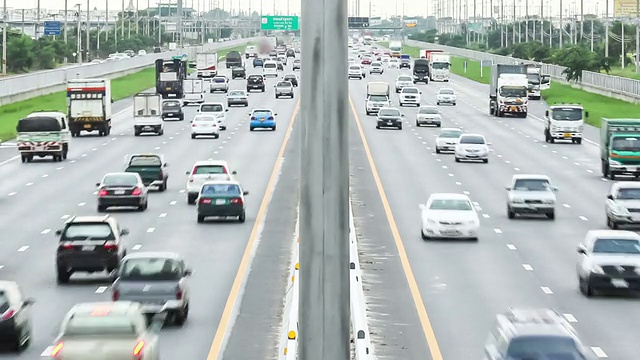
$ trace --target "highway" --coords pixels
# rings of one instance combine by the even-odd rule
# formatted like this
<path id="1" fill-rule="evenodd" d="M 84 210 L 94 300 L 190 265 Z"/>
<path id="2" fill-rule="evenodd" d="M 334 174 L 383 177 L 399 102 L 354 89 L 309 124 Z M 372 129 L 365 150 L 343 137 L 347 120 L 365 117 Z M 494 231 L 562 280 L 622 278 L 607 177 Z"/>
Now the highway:
<path id="1" fill-rule="evenodd" d="M 605 229 L 604 203 L 606 193 L 611 183 L 601 177 L 597 128 L 585 130 L 587 140 L 581 145 L 544 142 L 542 119 L 546 108 L 543 101 L 530 101 L 529 118 L 498 118 L 488 115 L 488 86 L 453 75 L 450 83 L 420 84 L 423 105 L 435 105 L 435 95 L 440 87 L 452 87 L 458 94 L 458 106 L 440 106 L 443 118 L 442 127 L 461 127 L 465 132 L 483 134 L 491 144 L 492 150 L 489 163 L 455 163 L 452 154 L 435 154 L 434 147 L 438 128 L 415 126 L 416 107 L 402 107 L 406 122 L 402 130 L 375 130 L 375 117 L 365 115 L 366 84 L 370 81 L 384 81 L 393 86 L 396 75 L 411 71 L 387 69 L 383 75 L 368 75 L 364 81 L 350 80 L 350 90 L 353 107 L 350 130 L 351 146 L 352 195 L 368 304 L 374 352 L 381 359 L 467 359 L 482 357 L 485 341 L 497 314 L 511 307 L 548 307 L 556 309 L 574 324 L 585 344 L 592 348 L 595 356 L 632 360 L 640 350 L 640 332 L 632 319 L 640 315 L 635 298 L 599 297 L 587 299 L 579 292 L 576 271 L 576 247 L 589 229 Z M 423 241 L 420 237 L 420 203 L 425 203 L 431 192 L 454 192 L 468 194 L 481 209 L 481 227 L 479 243 L 448 241 Z M 547 174 L 559 189 L 555 222 L 539 218 L 508 220 L 506 214 L 506 187 L 512 175 L 519 173 Z M 392 105 L 398 107 L 398 96 L 391 91 Z"/>
<path id="2" fill-rule="evenodd" d="M 273 86 L 276 80 L 269 79 L 266 93 L 253 92 L 249 97 L 250 107 L 233 107 L 227 115 L 228 128 L 219 139 L 191 139 L 189 121 L 196 113 L 196 106 L 185 107 L 185 121 L 166 121 L 164 136 L 134 136 L 131 99 L 115 103 L 112 133 L 109 137 L 84 136 L 72 139 L 68 160 L 55 163 L 45 159 L 24 165 L 15 157 L 17 149 L 5 148 L 0 152 L 1 206 L 0 224 L 4 234 L 0 259 L 1 278 L 17 281 L 26 295 L 34 298 L 32 343 L 20 358 L 35 359 L 46 353 L 66 312 L 77 302 L 110 301 L 109 282 L 104 274 L 75 274 L 68 285 L 58 286 L 55 280 L 55 250 L 59 242 L 54 234 L 72 215 L 97 215 L 95 185 L 105 173 L 123 171 L 126 154 L 151 152 L 164 154 L 168 163 L 169 178 L 167 192 L 150 194 L 149 207 L 145 212 L 110 211 L 131 234 L 125 238 L 128 251 L 175 251 L 182 255 L 195 272 L 190 281 L 191 288 L 190 317 L 183 328 L 164 328 L 161 337 L 161 352 L 164 359 L 211 359 L 223 349 L 222 336 L 231 332 L 226 349 L 229 358 L 240 359 L 250 349 L 252 356 L 263 359 L 274 353 L 276 344 L 269 336 L 279 322 L 278 315 L 286 282 L 286 269 L 296 217 L 298 161 L 283 161 L 296 158 L 299 147 L 290 127 L 298 98 L 275 100 Z M 247 220 L 245 224 L 217 222 L 197 224 L 195 207 L 187 205 L 184 190 L 188 172 L 196 161 L 210 158 L 227 160 L 245 189 L 251 192 L 247 197 Z M 259 107 L 271 108 L 278 113 L 278 131 L 248 131 L 249 110 Z M 205 100 L 226 102 L 225 94 L 207 94 Z M 230 80 L 230 89 L 245 89 L 246 81 Z M 259 282 L 245 292 L 243 283 L 249 273 L 253 274 L 249 283 Z M 249 331 L 254 341 L 247 347 L 245 331 Z M 245 314 L 251 316 L 253 331 L 248 327 Z M 275 212 L 268 211 L 271 201 L 278 206 Z M 16 358 L 15 354 L 3 353 L 0 358 Z M 230 77 L 230 71 L 221 66 L 222 72 Z M 248 73 L 260 72 L 248 66 Z M 254 253 L 259 259 L 252 264 Z M 258 242 L 263 245 L 255 252 Z"/>

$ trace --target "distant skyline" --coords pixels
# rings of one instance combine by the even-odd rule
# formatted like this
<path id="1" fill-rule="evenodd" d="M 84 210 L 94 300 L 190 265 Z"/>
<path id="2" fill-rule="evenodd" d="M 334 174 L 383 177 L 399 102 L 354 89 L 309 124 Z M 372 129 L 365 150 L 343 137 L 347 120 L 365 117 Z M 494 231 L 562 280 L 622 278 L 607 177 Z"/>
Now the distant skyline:
<path id="1" fill-rule="evenodd" d="M 183 0 L 184 6 L 204 10 L 219 7 L 236 14 L 239 7 L 244 13 L 250 10 L 260 12 L 261 6 L 264 14 L 269 15 L 274 13 L 274 3 L 276 14 L 285 16 L 288 8 L 293 15 L 299 15 L 301 0 Z M 404 14 L 408 16 L 435 16 L 435 4 L 457 4 L 469 4 L 471 14 L 474 0 L 371 0 L 371 16 L 387 18 L 398 15 Z M 107 2 L 110 10 L 119 10 L 122 6 L 122 0 L 94 0 L 89 0 L 90 8 L 104 10 Z M 604 14 L 605 0 L 584 0 L 584 12 Z M 36 9 L 38 0 L 7 0 L 7 7 L 14 9 Z M 40 0 L 41 8 L 60 10 L 64 9 L 65 0 Z M 563 0 L 564 13 L 579 11 L 580 5 L 580 0 Z M 559 0 L 543 0 L 547 10 L 551 10 L 554 16 L 558 16 L 559 6 Z M 151 7 L 157 6 L 159 0 L 133 0 L 133 6 L 137 4 L 141 9 L 146 8 L 148 3 Z M 360 16 L 369 16 L 369 0 L 360 0 Z M 533 14 L 539 11 L 540 0 L 529 0 L 529 13 Z M 478 15 L 483 2 L 488 16 L 490 0 L 475 0 Z M 505 8 L 512 8 L 514 0 L 493 0 L 493 6 L 499 6 L 501 1 L 504 1 Z M 72 8 L 79 2 L 85 10 L 87 0 L 68 0 L 68 7 Z M 353 15 L 356 0 L 344 0 L 349 2 L 349 13 Z M 524 14 L 525 0 L 515 0 L 522 10 L 518 10 Z M 612 14 L 614 0 L 609 0 L 609 10 Z M 131 0 L 124 0 L 125 8 Z M 160 0 L 165 5 L 169 0 Z M 170 0 L 174 4 L 177 0 Z"/>

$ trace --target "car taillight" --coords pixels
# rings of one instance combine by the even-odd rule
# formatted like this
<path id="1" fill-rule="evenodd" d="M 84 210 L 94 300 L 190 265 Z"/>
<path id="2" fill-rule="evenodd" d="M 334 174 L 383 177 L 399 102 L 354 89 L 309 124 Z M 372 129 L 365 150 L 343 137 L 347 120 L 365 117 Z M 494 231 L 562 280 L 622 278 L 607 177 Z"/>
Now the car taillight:
<path id="1" fill-rule="evenodd" d="M 62 350 L 64 345 L 62 341 L 60 342 L 59 342 L 55 345 L 50 354 L 53 357 L 57 356 L 61 351 Z"/>
<path id="2" fill-rule="evenodd" d="M 106 196 L 108 193 L 108 191 L 104 189 L 100 189 L 98 193 L 98 196 L 103 197 L 101 196 Z"/>
<path id="3" fill-rule="evenodd" d="M 182 300 L 183 295 L 183 291 L 182 290 L 178 288 L 176 292 L 176 299 L 178 300 Z"/>
<path id="4" fill-rule="evenodd" d="M 243 200 L 240 198 L 232 198 L 230 201 L 231 204 L 236 204 L 241 205 L 243 204 Z"/>
<path id="5" fill-rule="evenodd" d="M 112 300 L 114 301 L 118 301 L 119 299 L 119 295 L 120 295 L 118 290 L 114 290 L 112 294 Z"/>
<path id="6" fill-rule="evenodd" d="M 16 311 L 10 308 L 2 314 L 1 319 L 3 320 L 7 320 L 12 318 L 16 313 Z"/>
<path id="7" fill-rule="evenodd" d="M 225 167 L 223 167 L 223 172 L 224 174 L 228 174 L 228 169 Z"/>
<path id="8" fill-rule="evenodd" d="M 141 189 L 137 187 L 135 187 L 132 192 L 132 195 L 141 195 L 142 193 Z"/>
<path id="9" fill-rule="evenodd" d="M 257 117 L 253 116 L 252 115 L 251 120 L 256 120 L 256 118 Z"/>
<path id="10" fill-rule="evenodd" d="M 116 242 L 114 241 L 106 241 L 103 246 L 106 250 L 117 250 L 118 246 Z"/>
<path id="11" fill-rule="evenodd" d="M 145 342 L 141 340 L 137 342 L 133 350 L 133 355 L 137 358 L 141 358 L 142 353 L 145 346 Z"/>
<path id="12" fill-rule="evenodd" d="M 211 199 L 203 198 L 204 199 L 200 199 L 200 203 L 203 204 L 211 204 L 212 202 L 212 200 Z"/>
<path id="13" fill-rule="evenodd" d="M 273 120 L 275 119 L 271 116 L 270 116 L 266 119 L 269 120 Z"/>
<path id="14" fill-rule="evenodd" d="M 61 244 L 60 247 L 65 250 L 69 250 L 73 248 L 73 246 L 71 242 L 65 242 Z"/>

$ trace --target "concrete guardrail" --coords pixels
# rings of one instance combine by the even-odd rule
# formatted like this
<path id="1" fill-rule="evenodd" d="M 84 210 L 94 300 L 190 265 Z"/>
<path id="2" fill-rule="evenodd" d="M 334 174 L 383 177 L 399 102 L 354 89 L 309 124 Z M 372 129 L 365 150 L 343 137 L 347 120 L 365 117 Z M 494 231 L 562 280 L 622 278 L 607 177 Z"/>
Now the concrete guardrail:
<path id="1" fill-rule="evenodd" d="M 281 334 L 279 343 L 278 360 L 297 360 L 298 325 L 299 297 L 299 240 L 299 221 L 297 221 L 293 239 L 293 250 L 290 267 L 290 274 L 287 287 L 287 291 L 285 299 L 285 308 Z"/>
<path id="2" fill-rule="evenodd" d="M 39 71 L 32 73 L 12 76 L 0 79 L 0 106 L 15 102 L 65 90 L 67 79 L 82 78 L 113 78 L 123 76 L 140 70 L 153 65 L 156 59 L 160 57 L 170 57 L 176 55 L 188 54 L 192 55 L 203 50 L 210 51 L 241 45 L 256 40 L 255 38 L 247 38 L 222 42 L 208 43 L 201 46 L 192 46 L 166 52 L 149 54 L 132 58 L 95 64 L 81 64 L 49 70 Z"/>

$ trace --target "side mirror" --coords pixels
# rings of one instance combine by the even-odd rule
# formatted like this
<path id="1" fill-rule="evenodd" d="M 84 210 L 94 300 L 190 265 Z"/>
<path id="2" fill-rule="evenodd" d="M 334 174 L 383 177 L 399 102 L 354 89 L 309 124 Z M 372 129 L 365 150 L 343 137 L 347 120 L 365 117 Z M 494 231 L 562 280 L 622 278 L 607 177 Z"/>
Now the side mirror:
<path id="1" fill-rule="evenodd" d="M 224 110 L 227 112 L 230 110 L 228 108 Z"/>
<path id="2" fill-rule="evenodd" d="M 279 113 L 275 113 L 273 114 L 277 116 L 278 114 Z"/>
<path id="3" fill-rule="evenodd" d="M 614 198 L 612 194 L 609 194 L 605 197 L 610 200 L 614 200 Z"/>
<path id="4" fill-rule="evenodd" d="M 507 187 L 505 188 L 507 191 L 511 191 L 513 189 L 511 187 Z"/>
<path id="5" fill-rule="evenodd" d="M 55 231 L 55 235 L 57 236 L 61 236 L 62 235 L 62 231 L 63 230 L 59 229 Z"/>
<path id="6" fill-rule="evenodd" d="M 30 306 L 34 304 L 35 303 L 35 299 L 31 298 L 25 298 L 23 301 L 23 307 L 26 306 Z"/>
<path id="7" fill-rule="evenodd" d="M 249 195 L 249 191 L 243 191 L 243 195 Z"/>
<path id="8" fill-rule="evenodd" d="M 186 270 L 185 268 L 184 275 L 185 276 L 189 276 L 193 275 L 193 270 L 188 268 Z"/>
<path id="9" fill-rule="evenodd" d="M 186 171 L 185 173 L 186 175 L 190 175 L 192 173 L 190 171 Z"/>
<path id="10" fill-rule="evenodd" d="M 168 165 L 168 163 L 164 163 L 163 166 L 163 167 L 167 167 Z"/>
<path id="11" fill-rule="evenodd" d="M 200 109 L 196 109 L 196 112 L 200 112 Z"/>
<path id="12" fill-rule="evenodd" d="M 232 175 L 237 175 L 237 171 L 232 171 Z"/>
<path id="13" fill-rule="evenodd" d="M 96 183 L 96 187 L 99 187 L 100 185 L 100 183 Z"/>
<path id="14" fill-rule="evenodd" d="M 405 115 L 403 114 L 401 114 L 401 117 L 405 117 Z"/>
<path id="15" fill-rule="evenodd" d="M 549 117 L 547 116 L 549 116 L 549 112 L 547 109 L 545 112 L 545 116 Z"/>
<path id="16" fill-rule="evenodd" d="M 125 236 L 130 234 L 128 233 L 130 233 L 128 229 L 122 229 L 120 233 L 120 235 Z"/>
<path id="17" fill-rule="evenodd" d="M 554 192 L 557 192 L 559 190 L 558 187 L 554 186 L 552 188 Z"/>
<path id="18" fill-rule="evenodd" d="M 587 110 L 585 113 L 585 118 L 589 118 L 589 113 Z"/>
<path id="19" fill-rule="evenodd" d="M 580 254 L 586 255 L 586 247 L 585 249 L 584 245 L 580 244 L 577 248 L 577 252 Z"/>

